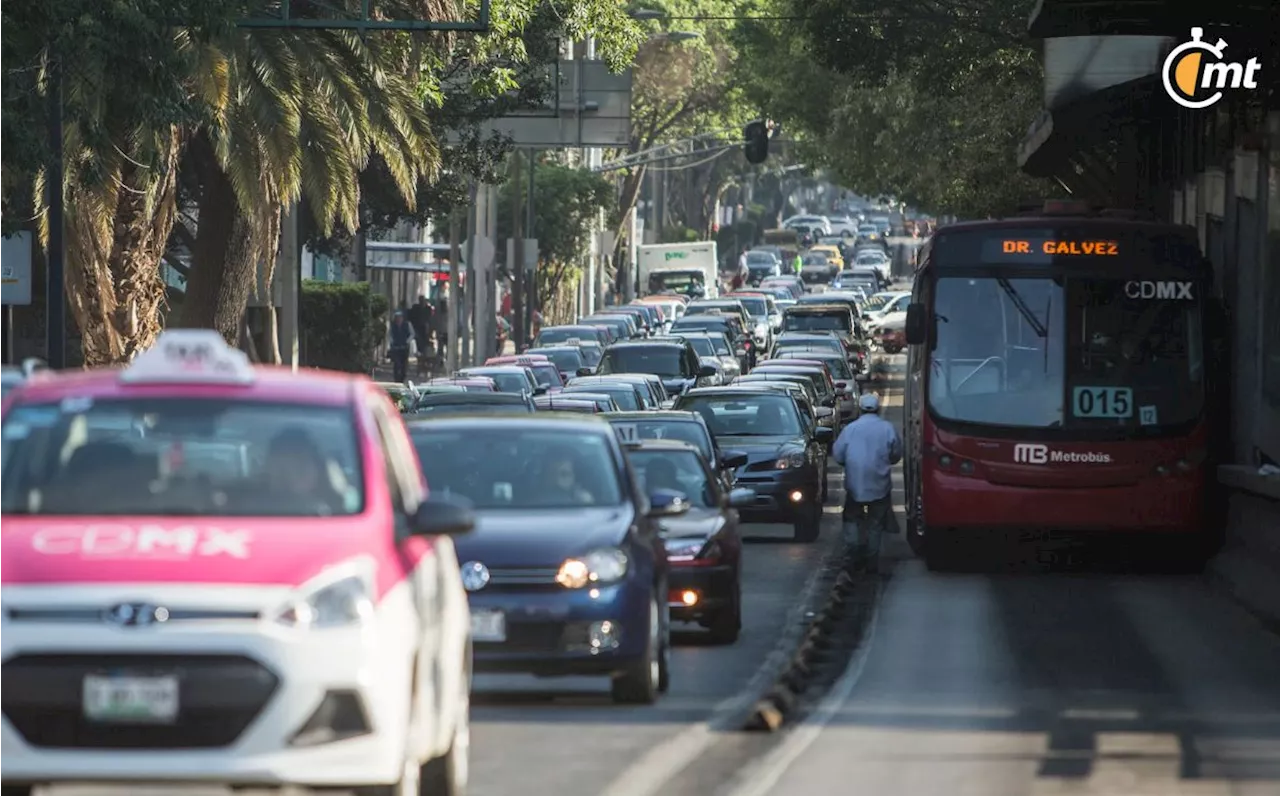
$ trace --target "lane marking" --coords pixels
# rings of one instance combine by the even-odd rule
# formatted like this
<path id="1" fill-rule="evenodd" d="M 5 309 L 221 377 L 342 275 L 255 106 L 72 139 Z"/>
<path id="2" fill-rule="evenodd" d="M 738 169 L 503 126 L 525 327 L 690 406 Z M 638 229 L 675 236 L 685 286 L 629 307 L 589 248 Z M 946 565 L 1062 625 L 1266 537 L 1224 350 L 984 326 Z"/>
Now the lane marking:
<path id="1" fill-rule="evenodd" d="M 863 674 L 876 638 L 879 612 L 884 592 L 874 605 L 865 641 L 831 690 L 822 700 L 817 708 L 807 719 L 790 731 L 787 738 L 763 757 L 743 768 L 726 793 L 730 796 L 769 796 L 791 767 L 810 746 L 818 740 L 824 728 L 831 722 L 851 694 Z"/>
<path id="2" fill-rule="evenodd" d="M 711 729 L 725 718 L 745 710 L 758 695 L 761 679 L 776 679 L 775 668 L 790 655 L 781 655 L 775 646 L 766 657 L 745 687 L 716 705 L 707 720 L 690 726 L 649 750 L 616 777 L 599 796 L 655 796 L 663 791 L 668 783 L 688 767 L 719 739 L 719 731 Z M 779 780 L 794 759 L 815 740 L 819 731 L 829 722 L 860 677 L 875 636 L 880 603 L 878 599 L 872 612 L 865 641 L 835 685 L 809 719 L 790 731 L 787 740 L 759 761 L 743 770 L 751 773 L 770 761 L 783 761 L 776 771 L 768 771 L 754 776 L 771 777 L 766 788 L 733 792 L 732 796 L 765 796 L 769 788 Z M 803 620 L 821 581 L 816 577 L 809 580 L 783 627 Z M 807 731 L 811 736 L 787 759 L 778 756 Z M 825 568 L 840 547 L 837 539 L 834 547 L 820 558 L 818 570 Z M 842 513 L 842 506 L 825 506 L 824 511 L 829 514 Z M 901 387 L 884 385 L 885 393 L 900 393 Z M 895 468 L 894 477 L 900 477 L 900 468 Z"/>
<path id="3" fill-rule="evenodd" d="M 719 725 L 727 718 L 744 712 L 763 690 L 766 684 L 771 685 L 778 675 L 779 667 L 789 661 L 791 652 L 781 653 L 775 645 L 766 655 L 754 674 L 741 690 L 717 703 L 706 720 L 692 725 L 650 749 L 614 779 L 599 796 L 655 796 L 663 791 L 669 782 L 687 768 L 721 737 Z M 789 612 L 782 626 L 783 630 L 803 621 L 823 580 L 815 576 L 808 580 L 799 598 Z M 814 575 L 825 569 L 834 559 L 840 548 L 838 537 L 819 559 Z"/>

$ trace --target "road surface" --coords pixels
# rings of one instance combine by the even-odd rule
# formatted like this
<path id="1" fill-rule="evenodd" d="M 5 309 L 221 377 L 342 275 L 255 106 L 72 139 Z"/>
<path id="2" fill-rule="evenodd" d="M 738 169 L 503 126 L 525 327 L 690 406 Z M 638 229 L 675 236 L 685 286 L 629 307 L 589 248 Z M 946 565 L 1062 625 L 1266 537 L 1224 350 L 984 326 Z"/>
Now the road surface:
<path id="1" fill-rule="evenodd" d="M 507 676 L 477 676 L 474 692 L 471 785 L 467 796 L 530 796 L 541 793 L 562 796 L 599 796 L 612 781 L 643 776 L 625 770 L 650 750 L 707 719 L 718 704 L 736 695 L 751 679 L 773 647 L 804 586 L 837 536 L 838 509 L 830 508 L 820 541 L 814 544 L 792 544 L 789 526 L 748 524 L 742 528 L 746 539 L 743 583 L 744 629 L 738 642 L 730 647 L 704 644 L 699 629 L 676 634 L 670 692 L 653 707 L 620 707 L 610 703 L 607 680 L 592 678 L 545 680 Z M 220 788 L 66 786 L 37 790 L 38 796 L 223 796 L 229 792 Z M 829 506 L 839 506 L 839 475 L 833 473 Z M 238 796 L 266 796 L 260 791 L 242 791 Z M 659 767 L 643 766 L 652 776 Z"/>
<path id="2" fill-rule="evenodd" d="M 716 796 L 1240 796 L 1280 795 L 1280 637 L 1200 577 L 1109 574 L 1103 571 L 944 575 L 929 573 L 897 537 L 886 550 L 896 560 L 879 604 L 872 633 L 840 682 L 811 718 L 717 792 Z"/>

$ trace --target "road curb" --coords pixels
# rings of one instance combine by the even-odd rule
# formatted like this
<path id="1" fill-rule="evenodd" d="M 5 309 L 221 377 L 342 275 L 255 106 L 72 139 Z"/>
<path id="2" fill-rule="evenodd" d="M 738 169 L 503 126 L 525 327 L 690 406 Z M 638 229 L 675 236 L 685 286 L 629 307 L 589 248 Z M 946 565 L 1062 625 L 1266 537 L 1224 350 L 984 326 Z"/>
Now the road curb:
<path id="1" fill-rule="evenodd" d="M 878 575 L 858 572 L 848 552 L 842 545 L 838 564 L 839 572 L 829 583 L 828 590 L 818 609 L 805 616 L 807 620 L 799 631 L 801 642 L 795 645 L 786 666 L 780 670 L 774 683 L 753 705 L 750 713 L 743 720 L 738 729 L 751 732 L 777 732 L 802 714 L 807 701 L 805 697 L 816 686 L 831 679 L 833 674 L 843 669 L 846 657 L 860 644 L 880 584 Z"/>
<path id="2" fill-rule="evenodd" d="M 799 674 L 793 670 L 797 652 L 806 641 L 818 611 L 826 604 L 834 584 L 843 573 L 847 555 L 842 537 L 824 555 L 791 611 L 774 648 L 767 656 L 752 678 L 735 699 L 708 719 L 708 727 L 714 731 L 740 731 L 760 714 L 763 705 L 775 705 L 774 696 L 784 677 L 796 678 Z M 760 720 L 767 722 L 781 717 L 766 717 Z"/>

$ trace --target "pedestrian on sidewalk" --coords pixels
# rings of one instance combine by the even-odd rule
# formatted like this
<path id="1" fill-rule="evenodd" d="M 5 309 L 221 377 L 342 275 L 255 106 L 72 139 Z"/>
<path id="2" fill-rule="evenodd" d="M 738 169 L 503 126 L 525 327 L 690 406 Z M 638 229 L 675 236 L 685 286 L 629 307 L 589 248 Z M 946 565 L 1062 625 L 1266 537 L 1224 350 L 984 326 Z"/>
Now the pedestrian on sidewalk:
<path id="1" fill-rule="evenodd" d="M 877 572 L 882 534 L 898 532 L 892 504 L 892 466 L 902 460 L 903 448 L 897 429 L 880 415 L 881 403 L 876 393 L 866 393 L 859 398 L 860 417 L 844 428 L 833 447 L 832 458 L 844 467 L 845 497 L 843 516 L 845 542 L 853 547 L 855 560 L 872 572 Z"/>
<path id="2" fill-rule="evenodd" d="M 415 344 L 415 334 L 412 326 L 406 319 L 406 313 L 402 310 L 396 310 L 388 330 L 388 349 L 393 368 L 393 381 L 402 383 L 407 380 L 407 365 Z"/>

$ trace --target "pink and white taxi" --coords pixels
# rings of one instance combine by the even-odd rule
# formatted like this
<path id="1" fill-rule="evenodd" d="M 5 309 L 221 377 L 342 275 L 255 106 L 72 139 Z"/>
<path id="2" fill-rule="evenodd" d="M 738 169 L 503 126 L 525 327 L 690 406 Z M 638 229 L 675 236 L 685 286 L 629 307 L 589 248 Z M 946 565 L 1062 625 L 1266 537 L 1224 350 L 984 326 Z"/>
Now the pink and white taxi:
<path id="1" fill-rule="evenodd" d="M 256 367 L 212 331 L 170 331 L 126 368 L 50 375 L 30 381 L 5 399 L 2 427 L 3 458 L 0 599 L 3 722 L 0 770 L 6 796 L 49 782 L 175 782 L 351 788 L 364 795 L 461 794 L 469 771 L 470 615 L 450 535 L 469 531 L 474 521 L 464 508 L 428 498 L 418 462 L 395 407 L 371 381 L 355 375 Z"/>

